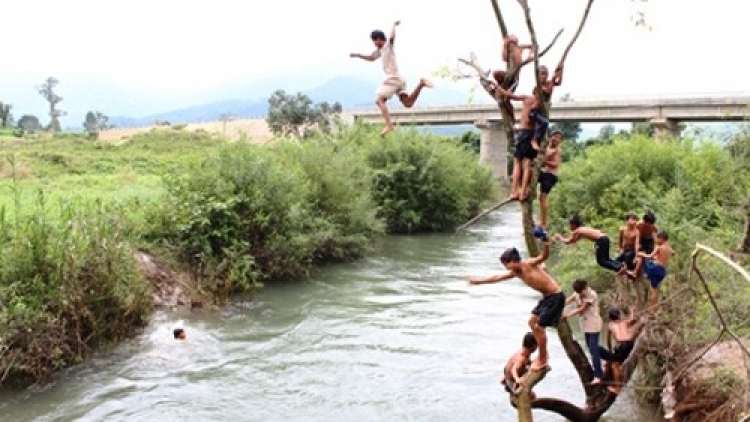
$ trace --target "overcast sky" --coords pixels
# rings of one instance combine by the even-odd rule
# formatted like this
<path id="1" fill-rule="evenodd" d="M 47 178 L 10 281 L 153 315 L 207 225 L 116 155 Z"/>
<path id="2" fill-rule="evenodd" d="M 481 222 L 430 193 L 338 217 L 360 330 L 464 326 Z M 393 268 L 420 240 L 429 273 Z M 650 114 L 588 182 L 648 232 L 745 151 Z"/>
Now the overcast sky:
<path id="1" fill-rule="evenodd" d="M 0 100 L 22 105 L 40 101 L 32 86 L 52 74 L 62 81 L 60 92 L 67 99 L 78 95 L 70 92 L 79 80 L 94 85 L 112 83 L 127 91 L 153 96 L 153 103 L 143 108 L 185 106 L 184 101 L 216 88 L 279 73 L 291 73 L 309 69 L 310 75 L 321 75 L 320 83 L 338 74 L 354 74 L 379 80 L 382 76 L 380 65 L 349 59 L 349 52 L 371 52 L 369 32 L 377 27 L 387 31 L 395 19 L 402 20 L 396 49 L 401 69 L 412 80 L 473 51 L 485 66 L 498 68 L 501 42 L 489 0 L 381 0 L 377 1 L 331 0 L 242 1 L 234 0 L 27 0 L 4 2 L 0 19 L 2 62 L 0 66 Z M 566 77 L 561 92 L 571 92 L 574 98 L 667 93 L 750 91 L 750 56 L 744 43 L 750 3 L 742 0 L 650 0 L 645 7 L 653 31 L 635 27 L 631 19 L 640 2 L 628 0 L 596 0 L 588 24 L 566 63 Z M 566 28 L 562 38 L 544 61 L 553 67 L 576 28 L 586 0 L 529 0 L 541 45 L 545 45 L 559 28 Z M 524 42 L 529 38 L 516 0 L 499 0 L 511 29 Z M 526 73 L 520 90 L 528 89 L 532 78 Z"/>

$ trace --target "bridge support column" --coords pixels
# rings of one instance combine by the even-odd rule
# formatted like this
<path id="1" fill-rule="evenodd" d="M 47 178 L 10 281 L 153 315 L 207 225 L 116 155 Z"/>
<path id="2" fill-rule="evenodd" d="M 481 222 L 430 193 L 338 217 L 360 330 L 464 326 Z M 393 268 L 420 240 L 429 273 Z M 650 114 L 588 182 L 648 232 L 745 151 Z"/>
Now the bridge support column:
<path id="1" fill-rule="evenodd" d="M 679 137 L 682 129 L 678 123 L 673 120 L 666 118 L 655 118 L 650 121 L 654 128 L 654 134 L 656 138 L 661 140 L 672 137 L 676 138 Z"/>
<path id="2" fill-rule="evenodd" d="M 508 142 L 506 134 L 502 127 L 502 122 L 490 121 L 479 121 L 474 124 L 480 131 L 480 163 L 484 164 L 490 167 L 495 178 L 499 180 L 508 181 Z"/>

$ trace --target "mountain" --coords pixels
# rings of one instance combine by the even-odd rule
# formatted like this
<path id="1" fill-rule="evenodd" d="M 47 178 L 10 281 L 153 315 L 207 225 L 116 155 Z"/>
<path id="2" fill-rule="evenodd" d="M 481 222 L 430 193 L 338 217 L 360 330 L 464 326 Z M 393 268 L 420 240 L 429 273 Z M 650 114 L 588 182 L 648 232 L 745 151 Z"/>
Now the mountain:
<path id="1" fill-rule="evenodd" d="M 218 120 L 222 114 L 230 114 L 235 117 L 254 118 L 265 118 L 268 108 L 267 99 L 276 88 L 282 85 L 276 80 L 257 81 L 233 92 L 252 92 L 254 98 L 222 100 L 168 111 L 139 118 L 124 116 L 110 116 L 110 122 L 119 127 L 134 127 L 151 125 L 156 121 L 168 121 L 172 123 L 188 123 Z M 374 107 L 374 97 L 380 82 L 379 80 L 370 80 L 344 75 L 329 80 L 321 85 L 299 90 L 316 102 L 340 102 L 345 109 Z M 467 95 L 458 91 L 446 89 L 424 89 L 420 97 L 419 104 L 432 106 L 467 103 Z M 294 93 L 298 90 L 286 88 L 288 93 Z"/>

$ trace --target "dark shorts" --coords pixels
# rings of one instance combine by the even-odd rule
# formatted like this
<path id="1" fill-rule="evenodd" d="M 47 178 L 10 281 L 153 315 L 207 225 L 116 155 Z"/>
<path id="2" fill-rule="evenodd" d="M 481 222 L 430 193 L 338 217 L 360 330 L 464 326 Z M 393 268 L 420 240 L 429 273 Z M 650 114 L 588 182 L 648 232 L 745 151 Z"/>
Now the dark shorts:
<path id="1" fill-rule="evenodd" d="M 533 314 L 538 316 L 538 324 L 543 327 L 555 327 L 559 323 L 565 307 L 565 295 L 561 290 L 561 292 L 543 297 L 532 311 Z"/>
<path id="2" fill-rule="evenodd" d="M 517 133 L 515 145 L 515 150 L 514 157 L 520 159 L 535 159 L 537 155 L 537 151 L 532 148 L 531 142 L 534 136 L 534 131 L 530 129 L 520 129 Z"/>
<path id="3" fill-rule="evenodd" d="M 621 363 L 625 361 L 632 351 L 636 342 L 632 341 L 633 340 L 619 343 L 612 352 L 604 348 L 600 347 L 600 355 L 602 359 L 611 362 L 617 362 Z"/>
<path id="4" fill-rule="evenodd" d="M 649 238 L 641 238 L 640 241 L 640 250 L 648 254 L 649 254 L 653 251 L 655 246 L 655 242 L 653 237 Z"/>
<path id="5" fill-rule="evenodd" d="M 653 260 L 649 259 L 644 262 L 644 270 L 650 282 L 651 287 L 657 290 L 661 283 L 666 276 L 667 272 L 666 268 L 659 264 Z"/>
<path id="6" fill-rule="evenodd" d="M 620 262 L 624 262 L 629 270 L 634 270 L 635 268 L 636 254 L 635 250 L 627 250 L 614 259 Z"/>
<path id="7" fill-rule="evenodd" d="M 558 176 L 544 171 L 540 172 L 538 181 L 540 188 L 541 193 L 545 194 L 549 194 L 551 190 L 558 181 Z"/>

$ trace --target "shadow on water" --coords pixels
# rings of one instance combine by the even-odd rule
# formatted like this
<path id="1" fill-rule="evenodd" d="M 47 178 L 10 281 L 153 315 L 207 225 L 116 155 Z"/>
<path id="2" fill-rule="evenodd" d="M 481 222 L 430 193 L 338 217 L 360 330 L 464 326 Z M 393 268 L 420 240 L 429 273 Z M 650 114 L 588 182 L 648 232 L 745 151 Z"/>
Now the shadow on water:
<path id="1" fill-rule="evenodd" d="M 464 280 L 468 274 L 484 274 L 500 270 L 497 258 L 503 248 L 521 245 L 517 210 L 511 209 L 495 215 L 461 236 L 439 235 L 386 238 L 379 252 L 365 260 L 323 269 L 304 282 L 271 285 L 250 301 L 237 303 L 213 315 L 158 315 L 143 335 L 68 371 L 57 384 L 43 391 L 0 394 L 0 413 L 3 421 L 228 421 L 251 420 L 278 421 L 458 421 L 514 421 L 515 415 L 497 381 L 506 358 L 517 349 L 538 296 L 515 280 L 496 286 L 469 287 Z M 584 399 L 573 370 L 554 334 L 550 331 L 551 372 L 537 390 L 538 394 L 558 396 L 579 403 Z M 656 421 L 648 412 L 644 413 L 626 396 L 608 414 L 607 422 Z M 171 339 L 173 323 L 184 318 L 189 339 L 182 343 Z M 536 421 L 561 421 L 559 417 L 539 411 Z"/>

